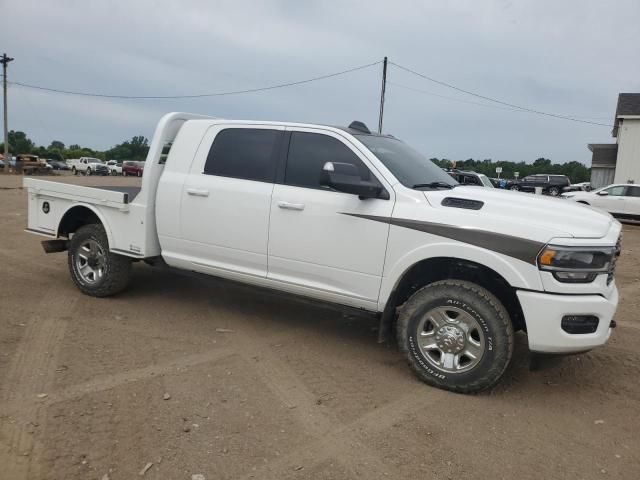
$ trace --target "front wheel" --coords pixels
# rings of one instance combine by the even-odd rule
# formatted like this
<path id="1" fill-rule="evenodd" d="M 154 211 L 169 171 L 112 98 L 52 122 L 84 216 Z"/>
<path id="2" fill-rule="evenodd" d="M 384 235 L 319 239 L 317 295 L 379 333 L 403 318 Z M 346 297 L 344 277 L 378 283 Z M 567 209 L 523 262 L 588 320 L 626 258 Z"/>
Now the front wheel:
<path id="1" fill-rule="evenodd" d="M 84 173 L 88 176 L 90 176 L 92 174 L 91 169 L 92 168 L 87 168 L 86 172 Z"/>
<path id="2" fill-rule="evenodd" d="M 398 321 L 398 340 L 401 351 L 407 356 L 408 363 L 420 379 L 432 386 L 460 393 L 474 393 L 492 387 L 499 381 L 510 362 L 513 351 L 514 337 L 513 327 L 508 314 L 501 302 L 487 290 L 471 282 L 459 280 L 444 280 L 426 286 L 414 293 L 402 308 Z"/>
<path id="3" fill-rule="evenodd" d="M 69 242 L 68 264 L 72 279 L 81 292 L 88 295 L 98 297 L 105 297 L 118 293 L 127 287 L 130 279 L 131 267 L 131 259 L 127 257 L 110 252 L 106 232 L 101 224 L 89 224 L 78 229 Z"/>

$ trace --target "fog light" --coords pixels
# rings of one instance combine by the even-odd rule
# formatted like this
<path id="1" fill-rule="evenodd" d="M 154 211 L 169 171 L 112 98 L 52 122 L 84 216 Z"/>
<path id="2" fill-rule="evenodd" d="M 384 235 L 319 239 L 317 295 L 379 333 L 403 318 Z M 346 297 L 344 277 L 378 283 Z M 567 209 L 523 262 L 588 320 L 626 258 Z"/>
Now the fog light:
<path id="1" fill-rule="evenodd" d="M 567 315 L 562 318 L 561 327 L 564 331 L 570 334 L 584 334 L 595 333 L 598 327 L 599 321 L 598 317 L 591 315 Z"/>

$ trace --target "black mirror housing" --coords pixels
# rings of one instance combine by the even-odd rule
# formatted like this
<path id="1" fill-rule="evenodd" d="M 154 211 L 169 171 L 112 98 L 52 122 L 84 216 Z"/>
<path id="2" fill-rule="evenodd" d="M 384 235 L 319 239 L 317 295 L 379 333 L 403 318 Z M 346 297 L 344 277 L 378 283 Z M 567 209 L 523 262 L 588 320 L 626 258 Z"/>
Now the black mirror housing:
<path id="1" fill-rule="evenodd" d="M 349 163 L 327 162 L 324 166 L 322 172 L 321 184 L 332 188 L 340 192 L 358 195 L 362 199 L 373 198 L 390 199 L 388 192 L 377 182 L 366 181 L 362 179 L 356 166 Z"/>

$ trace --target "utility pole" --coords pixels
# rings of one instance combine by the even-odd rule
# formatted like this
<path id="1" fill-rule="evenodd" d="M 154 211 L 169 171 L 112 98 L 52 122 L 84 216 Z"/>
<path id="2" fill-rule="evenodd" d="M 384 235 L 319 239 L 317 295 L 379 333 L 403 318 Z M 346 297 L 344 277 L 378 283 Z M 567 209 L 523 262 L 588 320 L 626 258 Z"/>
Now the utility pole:
<path id="1" fill-rule="evenodd" d="M 385 56 L 383 61 L 383 65 L 382 82 L 381 88 L 380 107 L 379 114 L 378 133 L 380 134 L 382 133 L 383 121 L 384 107 L 386 87 L 387 65 L 387 57 Z"/>
<path id="2" fill-rule="evenodd" d="M 7 96 L 7 64 L 15 59 L 8 57 L 6 53 L 4 53 L 0 60 L 0 63 L 2 63 L 3 69 L 3 99 L 4 101 L 3 105 L 4 109 L 4 172 L 8 174 L 10 165 L 9 151 L 8 138 L 8 119 Z"/>

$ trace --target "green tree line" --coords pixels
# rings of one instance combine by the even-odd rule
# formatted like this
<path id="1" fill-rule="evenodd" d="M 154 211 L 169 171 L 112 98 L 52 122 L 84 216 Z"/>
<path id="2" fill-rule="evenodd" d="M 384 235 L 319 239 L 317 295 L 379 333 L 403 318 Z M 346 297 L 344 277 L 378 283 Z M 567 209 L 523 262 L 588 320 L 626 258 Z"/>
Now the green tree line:
<path id="1" fill-rule="evenodd" d="M 37 146 L 28 136 L 25 132 L 11 130 L 8 134 L 9 151 L 14 155 L 21 154 L 33 154 L 43 158 L 59 160 L 64 160 L 82 157 L 84 156 L 98 158 L 104 160 L 145 160 L 149 149 L 148 139 L 143 136 L 135 136 L 130 139 L 118 144 L 107 150 L 103 151 L 96 150 L 76 144 L 72 144 L 67 146 L 62 141 L 56 140 L 52 141 L 49 146 Z M 0 143 L 0 152 L 4 150 L 4 143 Z"/>
<path id="2" fill-rule="evenodd" d="M 562 164 L 554 163 L 549 159 L 540 157 L 532 163 L 504 161 L 494 161 L 490 159 L 478 160 L 470 159 L 459 161 L 454 161 L 447 159 L 430 158 L 432 161 L 442 168 L 456 168 L 460 170 L 469 170 L 484 174 L 490 177 L 497 177 L 496 167 L 502 167 L 502 172 L 500 178 L 512 179 L 515 175 L 515 171 L 519 173 L 519 178 L 538 173 L 543 174 L 556 174 L 568 176 L 572 183 L 576 183 L 585 182 L 590 180 L 590 168 L 579 162 L 575 161 L 567 162 Z"/>

